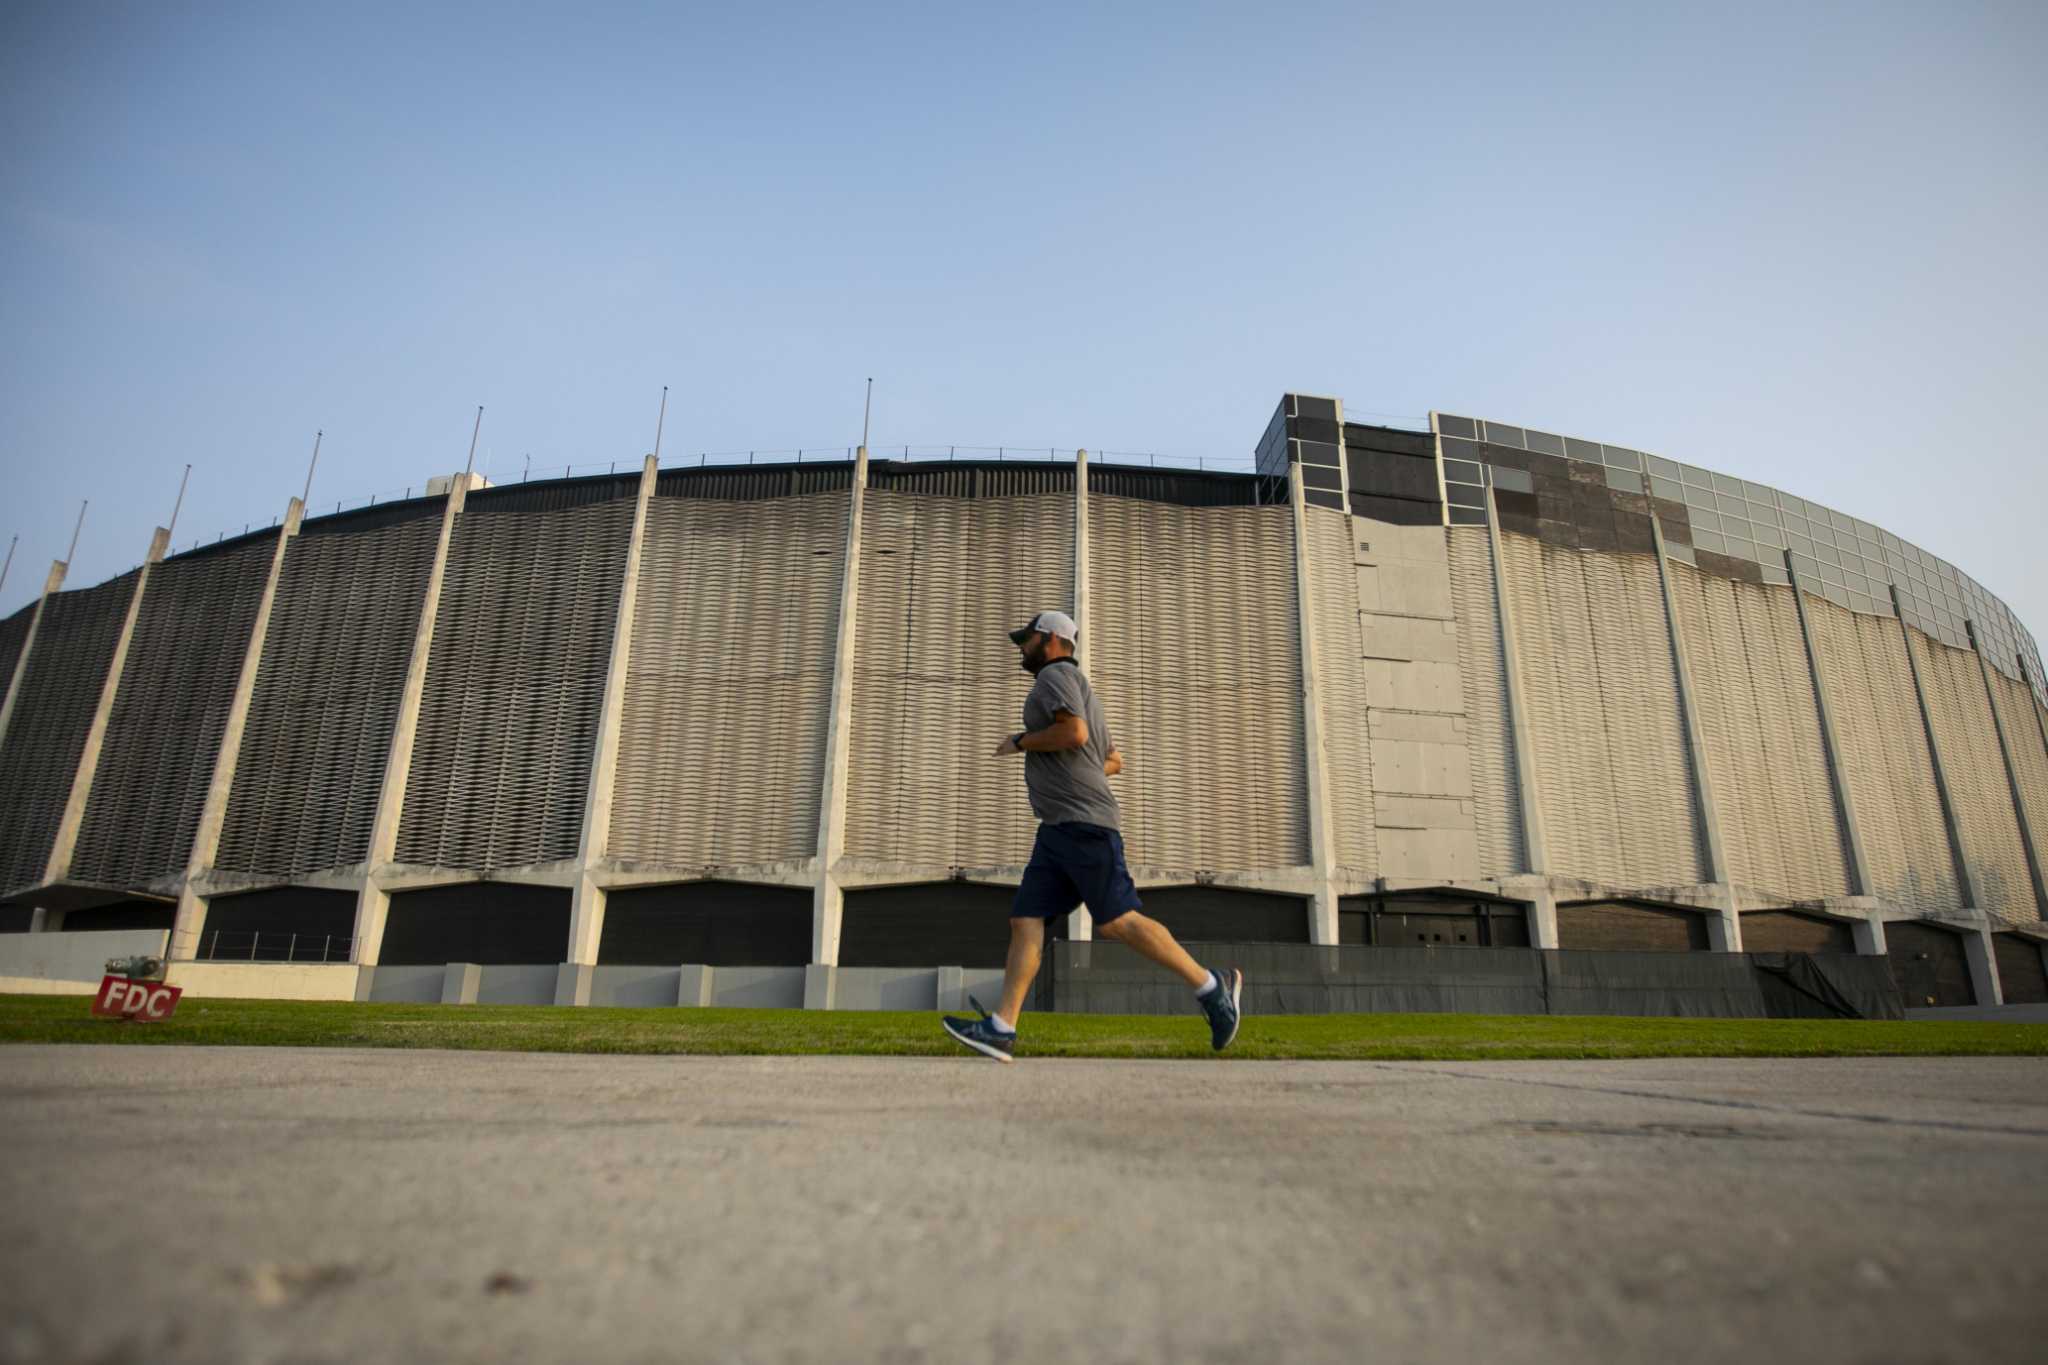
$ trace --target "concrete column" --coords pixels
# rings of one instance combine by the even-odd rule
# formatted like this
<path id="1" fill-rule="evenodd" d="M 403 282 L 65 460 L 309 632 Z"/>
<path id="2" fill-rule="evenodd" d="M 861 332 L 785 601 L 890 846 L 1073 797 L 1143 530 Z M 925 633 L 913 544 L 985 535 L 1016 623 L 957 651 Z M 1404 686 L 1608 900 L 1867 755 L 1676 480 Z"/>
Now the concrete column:
<path id="1" fill-rule="evenodd" d="M 591 973 L 568 968 L 590 968 L 597 962 L 607 895 L 597 880 L 599 864 L 607 857 L 626 680 L 628 672 L 648 509 L 656 487 L 659 463 L 650 453 L 643 463 L 619 598 L 589 782 L 574 886 L 567 961 L 558 982 L 555 1004 L 583 1005 L 589 1002 Z"/>
<path id="2" fill-rule="evenodd" d="M 1670 573 L 1660 520 L 1652 516 L 1654 553 L 1667 620 L 1667 627 L 1694 782 L 1694 796 L 1701 819 L 1709 881 L 1714 885 L 1720 905 L 1719 913 L 1708 918 L 1710 943 L 1715 951 L 1742 952 L 1739 916 L 1735 909 L 1718 812 L 1689 664 L 1689 658 Z"/>
<path id="3" fill-rule="evenodd" d="M 459 476 L 451 482 L 397 714 L 366 860 L 366 877 L 359 895 L 354 932 L 354 962 L 371 967 L 377 964 L 391 896 L 379 880 L 394 855 L 436 621 L 455 522 L 464 505 L 470 481 Z"/>
<path id="4" fill-rule="evenodd" d="M 1789 550 L 1784 553 L 1784 563 L 1794 595 L 1794 601 L 1815 694 L 1830 776 L 1838 807 L 1846 857 L 1852 882 L 1852 894 L 1865 897 L 1876 894 L 1847 776 L 1843 751 L 1836 727 L 1830 689 L 1804 601 L 1805 590 Z"/>
<path id="5" fill-rule="evenodd" d="M 1539 949 L 1556 949 L 1560 946 L 1557 915 L 1557 901 L 1555 892 L 1546 888 L 1535 893 L 1529 905 L 1529 923 L 1532 945 Z"/>
<path id="6" fill-rule="evenodd" d="M 1980 914 L 1978 925 L 1963 934 L 1965 951 L 1974 995 L 1979 1005 L 2002 1006 L 2004 1002 L 1990 927 Z"/>
<path id="7" fill-rule="evenodd" d="M 1938 797 L 1950 846 L 1963 908 L 1975 910 L 1980 908 L 1974 877 L 1961 836 L 1959 819 L 1939 741 L 1931 716 L 1911 639 L 1910 631 L 1904 619 L 1896 584 L 1890 590 L 1895 619 L 1899 622 L 1902 640 L 1929 750 Z"/>
<path id="8" fill-rule="evenodd" d="M 32 612 L 29 626 L 13 671 L 6 680 L 4 700 L 0 700 L 0 747 L 4 747 L 10 721 L 49 597 L 60 590 L 68 568 L 66 562 L 53 562 L 42 591 Z"/>
<path id="9" fill-rule="evenodd" d="M 1090 588 L 1091 562 L 1089 544 L 1088 458 L 1086 449 L 1077 451 L 1075 482 L 1076 493 L 1074 531 L 1074 616 L 1080 628 L 1076 646 L 1076 660 L 1085 676 L 1090 662 L 1091 616 L 1092 596 Z M 1088 941 L 1092 939 L 1092 917 L 1083 909 L 1077 908 L 1068 915 L 1067 936 L 1072 941 Z M 961 1006 L 942 1003 L 941 1008 L 957 1008 Z"/>
<path id="10" fill-rule="evenodd" d="M 303 503 L 295 497 L 289 500 L 225 724 L 210 783 L 189 855 L 167 951 L 167 960 L 192 960 L 201 939 L 210 898 L 194 888 L 212 868 L 218 850 L 238 762 L 241 745 L 287 549 L 303 518 Z"/>
<path id="11" fill-rule="evenodd" d="M 1520 663 L 1515 612 L 1506 582 L 1498 513 L 1492 487 L 1487 488 L 1487 525 L 1503 659 L 1503 669 L 1510 714 L 1511 739 L 1516 770 L 1519 813 L 1523 825 L 1526 872 L 1541 875 L 1549 873 L 1545 827 L 1536 778 L 1536 764 L 1524 688 L 1524 670 Z M 1555 947 L 1555 897 L 1549 896 L 1549 923 L 1553 942 L 1537 946 Z"/>
<path id="12" fill-rule="evenodd" d="M 1319 691 L 1319 646 L 1310 580 L 1305 491 L 1298 463 L 1289 468 L 1289 497 L 1293 527 L 1303 698 L 1307 799 L 1313 886 L 1310 926 L 1312 944 L 1333 945 L 1339 943 L 1339 904 L 1335 884 L 1330 792 Z"/>
<path id="13" fill-rule="evenodd" d="M 2022 844 L 2038 918 L 2048 919 L 2048 888 L 2044 883 L 2039 848 L 2021 789 L 2014 759 L 2011 739 L 2006 733 L 1989 672 L 1973 622 L 1965 622 L 1972 649 L 1978 660 L 1981 678 L 1999 746 L 2009 794 Z"/>
<path id="14" fill-rule="evenodd" d="M 1852 926 L 1856 949 L 1858 955 L 1885 956 L 1888 951 L 1883 920 L 1880 913 L 1873 909 L 1867 913 L 1865 918 Z"/>
<path id="15" fill-rule="evenodd" d="M 68 877 L 77 839 L 130 646 L 152 569 L 163 559 L 168 549 L 170 532 L 165 527 L 156 529 L 137 579 L 75 772 L 73 783 L 53 844 L 43 883 L 53 885 Z"/>
<path id="16" fill-rule="evenodd" d="M 864 504 L 868 477 L 868 452 L 864 445 L 857 450 L 849 510 L 822 791 L 814 889 L 812 964 L 836 967 L 845 899 L 833 869 L 844 853 L 852 696 L 852 657 L 858 622 L 860 559 Z"/>

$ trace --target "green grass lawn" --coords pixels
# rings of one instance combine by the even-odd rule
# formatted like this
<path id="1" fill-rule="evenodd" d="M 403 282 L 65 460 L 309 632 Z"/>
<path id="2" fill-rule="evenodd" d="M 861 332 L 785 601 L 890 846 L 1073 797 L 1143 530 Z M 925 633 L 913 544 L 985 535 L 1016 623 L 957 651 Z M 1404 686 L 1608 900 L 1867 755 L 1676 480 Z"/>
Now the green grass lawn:
<path id="1" fill-rule="evenodd" d="M 589 1053 L 932 1056 L 967 1055 L 939 1031 L 936 1013 L 720 1009 L 639 1009 L 185 1000 L 169 1022 L 133 1023 L 92 1018 L 87 996 L 0 996 L 0 1043 L 166 1044 L 418 1048 Z M 1472 1059 L 1990 1055 L 2048 1055 L 2048 1024 L 1397 1014 L 1252 1017 L 1226 1059 Z M 1018 1055 L 1024 1057 L 1211 1058 L 1202 1021 L 1192 1013 L 1184 1017 L 1027 1015 Z"/>

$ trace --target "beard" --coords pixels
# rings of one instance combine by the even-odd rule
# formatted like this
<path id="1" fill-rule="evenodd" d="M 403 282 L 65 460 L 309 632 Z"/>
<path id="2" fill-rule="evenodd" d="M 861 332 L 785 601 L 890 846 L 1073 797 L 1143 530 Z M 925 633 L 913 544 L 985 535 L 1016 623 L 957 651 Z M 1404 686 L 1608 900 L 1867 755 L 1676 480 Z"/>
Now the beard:
<path id="1" fill-rule="evenodd" d="M 1048 661 L 1044 644 L 1042 642 L 1024 651 L 1020 659 L 1020 668 L 1029 673 L 1036 674 Z"/>

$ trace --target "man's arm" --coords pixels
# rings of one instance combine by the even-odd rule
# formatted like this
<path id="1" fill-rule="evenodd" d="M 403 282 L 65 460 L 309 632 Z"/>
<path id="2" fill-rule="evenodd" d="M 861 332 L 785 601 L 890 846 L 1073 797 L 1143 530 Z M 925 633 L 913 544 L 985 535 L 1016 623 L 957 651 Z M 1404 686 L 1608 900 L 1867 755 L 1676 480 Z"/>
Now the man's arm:
<path id="1" fill-rule="evenodd" d="M 1057 752 L 1084 747 L 1088 741 L 1089 733 L 1085 719 L 1070 711 L 1058 710 L 1051 724 L 1039 730 L 1005 738 L 996 748 L 997 756 L 1023 752 Z"/>
<path id="2" fill-rule="evenodd" d="M 1120 750 L 1112 749 L 1105 760 L 1104 769 L 1105 776 L 1114 776 L 1121 772 L 1124 766 Z"/>

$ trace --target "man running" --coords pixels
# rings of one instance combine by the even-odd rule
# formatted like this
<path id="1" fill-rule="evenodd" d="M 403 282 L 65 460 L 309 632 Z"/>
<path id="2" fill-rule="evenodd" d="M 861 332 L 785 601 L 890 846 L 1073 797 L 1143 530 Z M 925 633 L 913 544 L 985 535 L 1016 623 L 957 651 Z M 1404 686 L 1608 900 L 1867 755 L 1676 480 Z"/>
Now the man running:
<path id="1" fill-rule="evenodd" d="M 1040 963 L 1048 923 L 1085 903 L 1100 937 L 1125 944 L 1187 981 L 1210 1023 L 1213 1048 L 1220 1051 L 1233 1042 L 1239 1028 L 1242 973 L 1232 967 L 1215 974 L 1196 963 L 1165 926 L 1139 912 L 1141 902 L 1125 867 L 1118 803 L 1106 781 L 1123 767 L 1099 704 L 1073 656 L 1078 627 L 1069 615 L 1049 610 L 1009 635 L 1021 652 L 1020 666 L 1036 676 L 1023 710 L 1025 730 L 1001 740 L 996 756 L 1023 753 L 1029 802 L 1042 824 L 1010 913 L 1011 936 L 1000 1008 L 993 1016 L 970 997 L 979 1019 L 944 1016 L 941 1024 L 953 1039 L 999 1062 L 1012 1062 L 1017 1022 Z"/>

